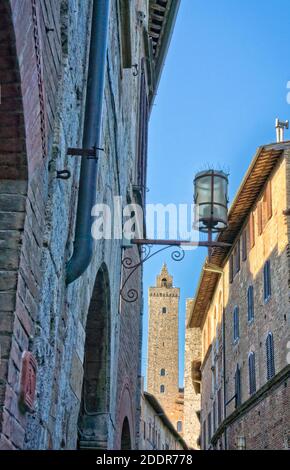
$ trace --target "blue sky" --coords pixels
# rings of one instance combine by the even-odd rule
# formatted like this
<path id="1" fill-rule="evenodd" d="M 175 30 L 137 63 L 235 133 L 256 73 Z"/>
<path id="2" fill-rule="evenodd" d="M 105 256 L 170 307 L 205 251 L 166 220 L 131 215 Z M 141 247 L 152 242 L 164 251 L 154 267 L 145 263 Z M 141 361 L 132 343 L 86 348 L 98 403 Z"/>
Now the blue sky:
<path id="1" fill-rule="evenodd" d="M 290 79 L 290 0 L 206 0 L 182 0 L 174 33 L 150 121 L 148 165 L 147 203 L 191 203 L 193 195 L 193 179 L 195 174 L 207 165 L 227 170 L 230 174 L 230 199 L 231 201 L 258 146 L 275 141 L 275 118 L 290 119 L 290 106 L 287 102 L 287 83 Z M 155 284 L 155 275 L 160 271 L 163 261 L 167 262 L 169 270 L 174 277 L 174 284 L 181 288 L 180 311 L 180 386 L 183 380 L 183 355 L 184 343 L 185 299 L 194 295 L 206 251 L 203 247 L 188 253 L 182 262 L 172 262 L 170 252 L 153 257 L 144 267 L 144 300 L 145 304 L 143 354 L 143 375 L 146 370 L 147 344 L 147 320 L 148 287 Z M 285 138 L 290 139 L 290 131 L 286 131 Z"/>

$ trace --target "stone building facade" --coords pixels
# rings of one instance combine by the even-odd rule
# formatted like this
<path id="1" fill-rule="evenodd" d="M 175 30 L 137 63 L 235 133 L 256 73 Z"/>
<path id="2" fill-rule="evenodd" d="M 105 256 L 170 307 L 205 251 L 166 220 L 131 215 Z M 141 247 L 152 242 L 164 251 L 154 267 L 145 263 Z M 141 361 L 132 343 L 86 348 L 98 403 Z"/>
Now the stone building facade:
<path id="1" fill-rule="evenodd" d="M 200 420 L 201 398 L 200 392 L 201 376 L 199 371 L 201 364 L 201 333 L 199 328 L 193 328 L 188 325 L 189 320 L 194 300 L 192 299 L 187 299 L 186 304 L 186 316 L 185 339 L 184 368 L 184 429 L 183 436 L 189 448 L 196 449 L 200 449 Z"/>
<path id="2" fill-rule="evenodd" d="M 290 228 L 289 222 L 290 190 L 289 142 L 267 145 L 259 148 L 243 180 L 229 212 L 229 224 L 227 229 L 219 235 L 219 240 L 231 244 L 229 248 L 215 248 L 210 259 L 205 263 L 198 289 L 190 314 L 189 327 L 200 328 L 202 340 L 201 390 L 201 413 L 202 449 L 290 449 L 290 425 L 289 404 L 290 400 L 289 327 L 290 323 L 289 306 L 289 250 Z"/>
<path id="3" fill-rule="evenodd" d="M 179 303 L 180 289 L 173 286 L 173 277 L 168 272 L 167 267 L 165 263 L 156 279 L 156 287 L 149 287 L 149 311 L 148 352 L 147 377 L 147 390 L 151 394 L 160 402 L 168 417 L 181 435 L 183 434 L 183 417 L 184 395 L 183 390 L 179 388 L 179 330 L 178 326 L 179 312 Z"/>
<path id="4" fill-rule="evenodd" d="M 0 116 L 0 333 L 1 351 L 0 374 L 0 449 L 136 448 L 139 436 L 140 408 L 140 358 L 142 297 L 130 305 L 120 297 L 120 289 L 127 272 L 122 266 L 122 239 L 103 239 L 94 243 L 91 261 L 84 273 L 78 272 L 73 283 L 67 284 L 67 265 L 75 249 L 73 244 L 78 222 L 77 204 L 87 183 L 83 178 L 83 168 L 90 163 L 84 160 L 95 157 L 96 177 L 91 191 L 97 203 L 106 203 L 112 210 L 115 196 L 122 196 L 122 208 L 129 202 L 144 202 L 146 178 L 147 128 L 149 114 L 173 28 L 179 2 L 155 0 L 0 0 L 0 73 L 1 93 Z M 84 154 L 77 150 L 72 157 L 67 149 L 82 149 L 87 129 L 85 125 L 94 109 L 86 99 L 95 82 L 89 72 L 95 49 L 91 40 L 94 22 L 97 17 L 107 32 L 107 48 L 101 50 L 105 62 L 103 99 L 94 105 L 102 106 L 100 134 L 100 151 L 90 148 L 94 155 Z M 127 287 L 141 292 L 141 273 L 137 272 Z M 125 254 L 139 260 L 138 248 L 127 248 Z M 107 29 L 100 11 L 101 7 L 108 12 L 109 21 Z M 92 207 L 85 206 L 90 216 Z"/>
<path id="5" fill-rule="evenodd" d="M 139 450 L 183 450 L 187 449 L 187 444 L 178 432 L 165 412 L 163 408 L 155 397 L 147 392 L 143 392 L 141 398 L 141 422 L 140 433 Z"/>

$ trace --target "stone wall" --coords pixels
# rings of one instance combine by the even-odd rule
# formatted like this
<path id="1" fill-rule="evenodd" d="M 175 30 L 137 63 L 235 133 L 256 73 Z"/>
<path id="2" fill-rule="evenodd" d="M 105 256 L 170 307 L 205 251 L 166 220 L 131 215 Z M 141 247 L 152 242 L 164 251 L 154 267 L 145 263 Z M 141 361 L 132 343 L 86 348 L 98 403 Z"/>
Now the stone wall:
<path id="1" fill-rule="evenodd" d="M 180 440 L 178 435 L 174 434 L 170 428 L 165 424 L 161 416 L 157 416 L 161 411 L 158 407 L 158 410 L 154 408 L 142 392 L 141 401 L 141 413 L 142 419 L 140 429 L 140 440 L 139 449 L 142 450 L 183 450 L 184 448 L 183 444 Z"/>
<path id="2" fill-rule="evenodd" d="M 186 326 L 189 318 L 194 299 L 187 299 L 186 306 L 186 318 L 185 341 L 185 351 L 184 362 L 185 366 L 184 377 L 184 429 L 183 436 L 188 446 L 195 449 L 200 448 L 200 418 L 201 398 L 198 381 L 194 385 L 193 378 L 193 363 L 196 362 L 198 367 L 201 361 L 201 334 L 199 328 L 190 328 Z"/>
<path id="3" fill-rule="evenodd" d="M 217 284 L 214 296 L 202 327 L 203 350 L 202 391 L 203 423 L 209 412 L 213 413 L 215 390 L 224 385 L 223 374 L 225 370 L 226 402 L 226 419 L 218 429 L 211 429 L 211 435 L 214 435 L 212 444 L 218 447 L 223 446 L 226 438 L 228 448 L 233 449 L 238 447 L 240 438 L 245 438 L 247 449 L 278 449 L 285 448 L 289 433 L 289 421 L 286 410 L 290 395 L 289 388 L 289 364 L 287 360 L 289 333 L 289 221 L 283 212 L 290 206 L 289 191 L 289 152 L 286 150 L 270 176 L 272 196 L 272 217 L 263 220 L 263 228 L 260 233 L 258 227 L 258 206 L 264 198 L 266 186 L 252 208 L 254 220 L 255 242 L 252 248 L 247 242 L 247 255 L 246 260 L 241 259 L 240 269 L 234 277 L 233 282 L 229 282 L 229 259 L 225 264 L 224 273 Z M 224 298 L 225 338 L 225 369 L 222 362 L 217 362 L 222 353 L 213 355 L 212 351 L 216 348 L 216 340 L 219 329 L 216 314 L 219 309 L 219 293 L 222 289 Z M 273 333 L 274 343 L 275 377 L 269 381 L 267 377 L 266 338 L 269 332 Z M 251 351 L 255 352 L 256 393 L 251 395 L 249 389 L 249 377 L 248 356 Z M 264 287 L 263 268 L 267 260 L 270 260 L 271 272 L 271 297 L 264 301 Z M 235 391 L 235 373 L 238 364 L 241 371 L 241 405 L 236 408 L 234 399 Z M 252 284 L 254 289 L 254 319 L 248 322 L 247 288 Z M 239 336 L 235 341 L 233 333 L 233 313 L 235 305 L 239 307 Z M 247 227 L 248 219 L 246 219 L 240 233 L 235 242 L 233 249 Z M 219 350 L 223 339 L 221 334 L 218 343 Z"/>
<path id="4" fill-rule="evenodd" d="M 149 316 L 148 349 L 147 384 L 147 391 L 155 396 L 164 408 L 169 418 L 175 427 L 178 421 L 183 421 L 183 396 L 179 397 L 178 353 L 179 349 L 178 325 L 179 309 L 179 299 L 180 293 L 178 288 L 172 286 L 172 277 L 168 274 L 166 266 L 162 267 L 161 274 L 157 276 L 157 286 L 149 288 L 149 295 L 148 306 Z M 166 279 L 167 284 L 162 287 L 162 279 Z M 161 391 L 161 386 L 164 386 L 164 392 Z M 164 370 L 164 375 L 161 375 L 161 370 Z"/>
<path id="5" fill-rule="evenodd" d="M 67 288 L 65 282 L 66 264 L 72 252 L 80 163 L 80 158 L 67 156 L 67 147 L 81 147 L 82 137 L 92 4 L 91 0 L 46 0 L 42 2 L 31 0 L 11 1 L 11 11 L 9 2 L 5 2 L 16 44 L 25 130 L 25 152 L 28 169 L 28 183 L 10 180 L 16 177 L 7 173 L 8 183 L 0 181 L 0 239 L 10 251 L 0 255 L 1 280 L 0 284 L 1 306 L 1 349 L 2 353 L 0 395 L 1 417 L 1 448 L 52 449 L 75 449 L 77 444 L 79 411 L 82 394 L 86 321 L 97 273 L 105 266 L 109 274 L 108 287 L 110 294 L 110 345 L 107 359 L 109 366 L 109 405 L 104 418 L 107 431 L 106 445 L 111 448 L 120 446 L 123 418 L 127 414 L 131 427 L 131 446 L 136 447 L 140 409 L 140 385 L 138 375 L 140 370 L 141 299 L 132 305 L 120 303 L 122 240 L 104 240 L 96 243 L 92 263 L 83 276 Z M 112 0 L 104 104 L 102 145 L 105 151 L 100 153 L 97 183 L 97 202 L 104 202 L 112 207 L 115 195 L 121 195 L 125 206 L 136 181 L 136 152 L 138 136 L 138 121 L 140 74 L 134 77 L 132 69 L 122 69 L 120 39 L 119 2 Z M 32 351 L 38 362 L 36 397 L 33 413 L 21 414 L 18 410 L 21 357 L 24 350 Z M 138 10 L 148 11 L 147 1 L 131 2 L 132 48 L 135 62 L 139 64 L 144 55 L 143 42 L 143 25 L 137 19 Z M 58 170 L 70 170 L 71 178 L 67 180 L 56 179 Z M 137 273 L 132 284 L 141 292 L 141 273 Z M 8 161 L 8 152 L 4 149 L 1 161 Z M 18 132 L 22 124 L 17 121 L 15 125 Z M 9 96 L 4 94 L 2 98 L 4 105 Z M 139 253 L 135 249 L 133 255 L 138 259 Z M 12 233 L 7 241 L 7 234 L 11 229 Z"/>

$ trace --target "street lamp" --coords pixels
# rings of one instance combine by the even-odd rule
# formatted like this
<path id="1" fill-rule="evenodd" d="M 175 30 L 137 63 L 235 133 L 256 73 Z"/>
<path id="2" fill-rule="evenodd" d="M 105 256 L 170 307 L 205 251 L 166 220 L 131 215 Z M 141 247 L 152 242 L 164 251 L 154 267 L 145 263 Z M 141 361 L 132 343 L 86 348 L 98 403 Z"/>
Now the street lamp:
<path id="1" fill-rule="evenodd" d="M 217 247 L 228 247 L 232 244 L 217 241 L 212 238 L 213 233 L 218 233 L 225 229 L 228 224 L 228 175 L 221 171 L 211 169 L 209 170 L 200 172 L 195 176 L 194 183 L 194 203 L 195 201 L 194 228 L 203 233 L 207 233 L 208 237 L 207 241 L 197 241 L 175 240 L 134 239 L 124 245 L 124 249 L 135 245 L 140 245 L 143 256 L 137 264 L 134 264 L 132 259 L 128 256 L 124 257 L 122 261 L 123 268 L 131 270 L 124 282 L 120 292 L 121 298 L 127 302 L 135 302 L 138 298 L 138 292 L 134 289 L 130 289 L 124 296 L 124 290 L 127 283 L 133 274 L 141 265 L 152 257 L 161 252 L 173 247 L 178 248 L 170 255 L 174 261 L 180 261 L 184 258 L 185 253 L 182 247 L 196 246 L 208 248 L 210 257 L 212 248 Z M 164 246 L 151 254 L 151 250 L 154 245 Z"/>
<path id="2" fill-rule="evenodd" d="M 195 219 L 196 227 L 199 231 L 209 233 L 222 231 L 227 227 L 228 215 L 227 217 L 228 195 L 228 177 L 224 172 L 211 170 L 209 171 L 204 171 L 197 174 L 194 180 L 194 185 Z"/>

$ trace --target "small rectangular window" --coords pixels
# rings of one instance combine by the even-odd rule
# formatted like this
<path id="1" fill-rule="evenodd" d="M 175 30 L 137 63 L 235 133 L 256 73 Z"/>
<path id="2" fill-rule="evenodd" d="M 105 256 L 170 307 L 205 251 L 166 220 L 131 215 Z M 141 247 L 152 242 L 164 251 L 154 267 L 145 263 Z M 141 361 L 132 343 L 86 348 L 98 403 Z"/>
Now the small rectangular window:
<path id="1" fill-rule="evenodd" d="M 206 428 L 206 420 L 204 420 L 203 425 L 203 445 L 204 451 L 207 447 L 207 443 Z"/>
<path id="2" fill-rule="evenodd" d="M 251 249 L 254 247 L 255 243 L 255 231 L 254 218 L 254 214 L 252 213 L 251 212 L 248 224 L 249 243 L 249 248 Z"/>
<path id="3" fill-rule="evenodd" d="M 220 425 L 222 418 L 222 393 L 221 389 L 219 389 L 217 394 L 218 404 L 217 416 L 218 420 L 218 425 Z"/>
<path id="4" fill-rule="evenodd" d="M 247 230 L 244 230 L 242 236 L 242 259 L 244 262 L 247 258 Z"/>
<path id="5" fill-rule="evenodd" d="M 264 195 L 263 202 L 264 203 L 265 223 L 272 217 L 272 197 L 271 182 L 270 180 L 267 184 Z"/>
<path id="6" fill-rule="evenodd" d="M 167 308 L 166 307 L 162 307 L 162 312 L 163 314 L 167 313 Z"/>
<path id="7" fill-rule="evenodd" d="M 251 352 L 249 356 L 248 362 L 249 368 L 249 391 L 250 395 L 251 395 L 256 392 L 256 380 L 255 361 L 255 353 L 253 352 Z"/>
<path id="8" fill-rule="evenodd" d="M 267 367 L 267 380 L 270 380 L 275 374 L 275 370 L 274 351 L 274 347 L 273 334 L 269 333 L 266 340 L 266 347 Z"/>
<path id="9" fill-rule="evenodd" d="M 257 208 L 258 214 L 258 234 L 261 235 L 263 230 L 263 204 L 261 200 L 258 204 Z"/>
<path id="10" fill-rule="evenodd" d="M 270 260 L 267 260 L 264 266 L 263 272 L 264 282 L 264 301 L 267 303 L 271 296 L 271 275 Z"/>
<path id="11" fill-rule="evenodd" d="M 212 421 L 211 412 L 209 412 L 208 417 L 208 443 L 210 446 L 210 443 L 212 435 Z"/>
<path id="12" fill-rule="evenodd" d="M 234 341 L 237 341 L 239 338 L 239 310 L 238 306 L 235 306 L 233 316 L 233 337 Z"/>
<path id="13" fill-rule="evenodd" d="M 254 318 L 254 292 L 252 284 L 251 286 L 249 286 L 247 293 L 247 298 L 248 316 L 248 322 L 251 322 Z"/>
<path id="14" fill-rule="evenodd" d="M 233 255 L 231 255 L 229 259 L 229 282 L 232 283 L 233 281 Z"/>
<path id="15" fill-rule="evenodd" d="M 239 272 L 240 268 L 240 241 L 239 239 L 234 250 L 234 275 L 235 275 Z"/>
<path id="16" fill-rule="evenodd" d="M 241 405 L 241 372 L 238 364 L 236 368 L 235 379 L 235 406 L 236 408 Z"/>
<path id="17" fill-rule="evenodd" d="M 216 430 L 216 403 L 214 400 L 213 405 L 213 412 L 212 410 L 213 416 L 213 432 L 217 431 Z"/>

